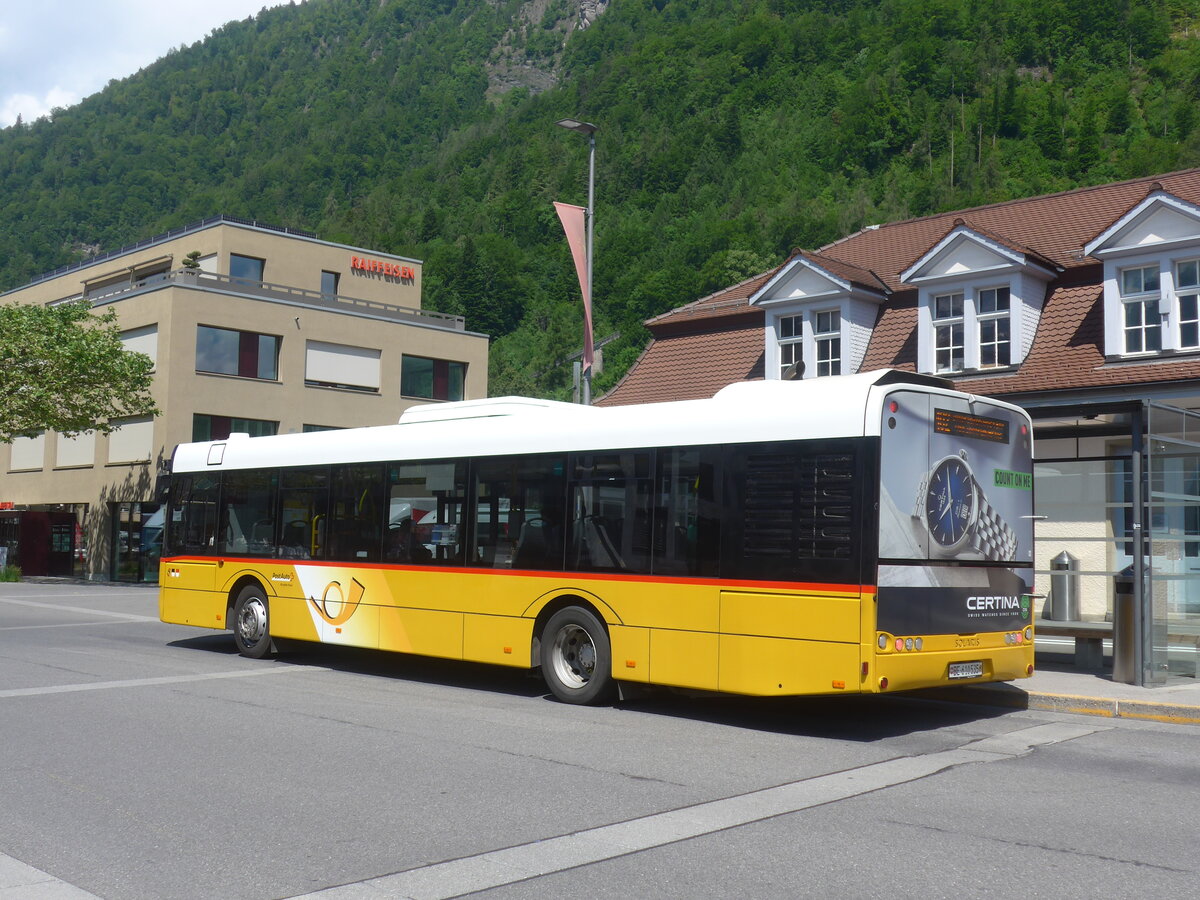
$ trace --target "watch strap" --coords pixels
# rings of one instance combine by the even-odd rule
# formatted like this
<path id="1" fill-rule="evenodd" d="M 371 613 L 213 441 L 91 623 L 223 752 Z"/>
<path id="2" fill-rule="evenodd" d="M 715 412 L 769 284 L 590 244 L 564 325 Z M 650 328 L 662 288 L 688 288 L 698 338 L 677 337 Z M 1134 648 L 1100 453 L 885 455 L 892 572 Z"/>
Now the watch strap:
<path id="1" fill-rule="evenodd" d="M 975 484 L 979 505 L 979 512 L 972 540 L 972 546 L 986 558 L 992 560 L 1008 560 L 1014 558 L 1017 544 L 1017 536 L 1013 529 L 1002 520 L 988 501 L 976 479 Z"/>

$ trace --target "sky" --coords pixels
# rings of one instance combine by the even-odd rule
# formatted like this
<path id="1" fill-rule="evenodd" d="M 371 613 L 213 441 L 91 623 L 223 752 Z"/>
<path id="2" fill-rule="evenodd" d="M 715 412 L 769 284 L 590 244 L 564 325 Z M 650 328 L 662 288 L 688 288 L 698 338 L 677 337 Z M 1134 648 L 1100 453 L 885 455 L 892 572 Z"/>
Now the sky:
<path id="1" fill-rule="evenodd" d="M 261 9 L 285 4 L 289 0 L 0 0 L 0 128 L 13 124 L 19 114 L 27 124 L 59 107 L 66 108 L 103 89 L 110 80 L 125 78 L 165 55 L 170 49 L 195 43 L 229 21 L 255 16 Z"/>

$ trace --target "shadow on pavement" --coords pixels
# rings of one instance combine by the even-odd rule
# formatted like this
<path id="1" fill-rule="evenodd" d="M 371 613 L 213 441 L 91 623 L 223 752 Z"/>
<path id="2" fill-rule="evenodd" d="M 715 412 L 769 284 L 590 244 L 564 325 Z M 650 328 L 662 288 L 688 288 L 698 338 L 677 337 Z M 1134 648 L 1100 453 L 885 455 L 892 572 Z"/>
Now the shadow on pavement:
<path id="1" fill-rule="evenodd" d="M 610 707 L 617 711 L 681 718 L 758 731 L 863 742 L 873 742 L 913 733 L 1003 716 L 1007 710 L 955 703 L 950 691 L 944 697 L 927 692 L 881 696 L 860 695 L 769 698 L 751 697 L 636 685 Z M 319 667 L 361 676 L 395 679 L 449 688 L 495 693 L 555 704 L 537 671 L 355 648 L 284 641 L 275 660 L 290 665 Z M 172 642 L 171 647 L 225 656 L 238 656 L 231 633 L 216 633 Z"/>

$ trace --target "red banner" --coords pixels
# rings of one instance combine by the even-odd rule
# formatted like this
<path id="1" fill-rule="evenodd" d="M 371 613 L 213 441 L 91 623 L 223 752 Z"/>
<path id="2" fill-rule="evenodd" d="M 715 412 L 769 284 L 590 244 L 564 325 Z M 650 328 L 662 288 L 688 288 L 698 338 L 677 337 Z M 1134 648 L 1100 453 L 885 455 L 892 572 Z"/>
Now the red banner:
<path id="1" fill-rule="evenodd" d="M 585 328 L 584 329 L 583 373 L 590 373 L 593 364 L 594 352 L 591 298 L 587 275 L 586 246 L 586 208 L 554 201 L 554 205 L 564 229 L 575 265 L 583 299 Z"/>

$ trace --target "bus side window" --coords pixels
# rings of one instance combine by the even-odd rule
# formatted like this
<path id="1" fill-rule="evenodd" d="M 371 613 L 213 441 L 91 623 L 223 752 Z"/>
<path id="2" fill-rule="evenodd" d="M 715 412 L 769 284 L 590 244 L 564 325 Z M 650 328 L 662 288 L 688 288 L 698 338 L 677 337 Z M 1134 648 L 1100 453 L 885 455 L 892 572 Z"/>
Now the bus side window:
<path id="1" fill-rule="evenodd" d="M 334 467 L 333 475 L 328 532 L 328 559 L 344 561 L 378 562 L 381 555 L 384 497 L 383 468 L 382 464 L 358 464 Z"/>
<path id="2" fill-rule="evenodd" d="M 281 558 L 298 559 L 325 559 L 325 540 L 329 490 L 329 471 L 325 466 L 307 468 L 285 469 L 281 471 L 279 493 L 279 535 L 278 554 Z"/>
<path id="3" fill-rule="evenodd" d="M 234 470 L 225 472 L 223 476 L 222 509 L 219 552 L 245 555 L 274 556 L 274 495 L 276 483 L 274 473 L 254 470 Z"/>
<path id="4" fill-rule="evenodd" d="M 477 464 L 474 477 L 476 501 L 475 532 L 472 543 L 475 553 L 475 565 L 497 568 L 517 568 L 541 570 L 561 570 L 563 557 L 563 524 L 565 500 L 565 456 L 547 455 L 488 460 Z"/>
<path id="5" fill-rule="evenodd" d="M 652 479 L 650 465 L 650 450 L 575 454 L 572 459 L 570 509 L 572 522 L 567 551 L 567 569 L 621 571 L 647 574 L 650 569 Z"/>
<path id="6" fill-rule="evenodd" d="M 716 576 L 719 570 L 720 540 L 720 509 L 716 492 L 719 481 L 719 451 L 712 447 L 700 448 L 676 448 L 659 452 L 654 517 L 653 570 L 655 574 Z"/>
<path id="7" fill-rule="evenodd" d="M 167 529 L 167 545 L 164 549 L 164 554 L 211 555 L 216 552 L 215 544 L 219 483 L 215 474 L 198 473 L 194 475 L 175 476 L 170 489 L 170 508 Z"/>
<path id="8" fill-rule="evenodd" d="M 461 565 L 463 561 L 463 511 L 466 488 L 466 465 L 461 461 L 431 461 L 411 463 L 391 463 L 386 466 L 387 496 L 387 526 L 384 541 L 383 560 L 387 562 L 402 564 L 441 565 Z"/>

